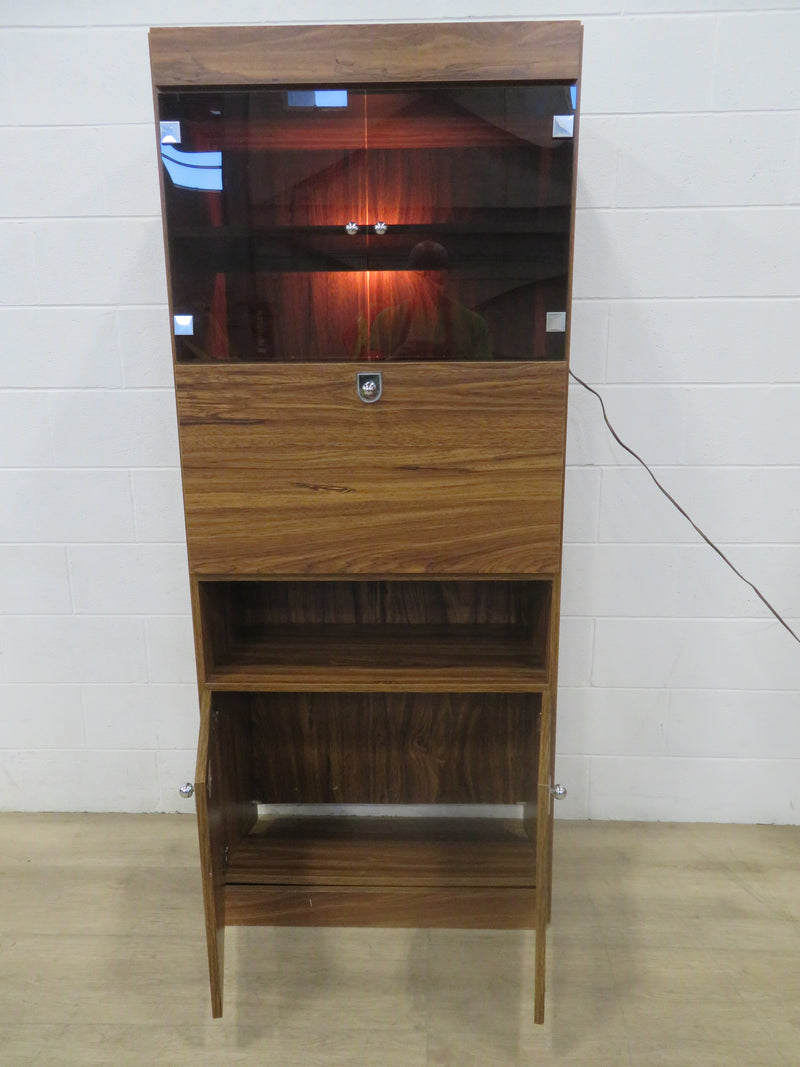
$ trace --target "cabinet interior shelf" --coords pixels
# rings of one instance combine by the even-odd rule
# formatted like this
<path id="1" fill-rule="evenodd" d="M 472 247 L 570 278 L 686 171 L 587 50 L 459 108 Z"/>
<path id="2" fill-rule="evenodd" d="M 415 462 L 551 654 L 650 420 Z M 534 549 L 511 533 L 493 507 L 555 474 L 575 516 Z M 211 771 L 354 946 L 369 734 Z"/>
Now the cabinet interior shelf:
<path id="1" fill-rule="evenodd" d="M 522 820 L 359 817 L 306 818 L 288 817 L 261 823 L 232 850 L 225 876 L 225 921 L 231 925 L 279 925 L 485 928 L 490 921 L 493 928 L 532 928 L 535 923 L 535 843 L 528 838 Z"/>
<path id="2" fill-rule="evenodd" d="M 256 690 L 275 688 L 300 691 L 367 690 L 378 688 L 390 691 L 468 689 L 474 691 L 537 691 L 546 687 L 547 678 L 541 652 L 535 652 L 528 633 L 516 628 L 465 626 L 454 631 L 438 627 L 390 626 L 383 629 L 334 625 L 270 628 L 254 631 L 225 651 L 206 674 L 211 689 Z"/>
<path id="3" fill-rule="evenodd" d="M 414 151 L 486 150 L 532 156 L 538 153 L 564 151 L 564 145 L 554 142 L 552 116 L 521 115 L 510 120 L 505 100 L 496 101 L 495 112 L 484 117 L 459 110 L 457 103 L 438 99 L 438 115 L 436 94 L 428 91 L 429 99 L 424 109 L 418 105 L 411 112 L 380 115 L 381 110 L 396 108 L 400 98 L 396 92 L 382 98 L 373 95 L 364 108 L 364 99 L 338 114 L 329 110 L 322 121 L 309 121 L 308 112 L 301 119 L 291 113 L 240 120 L 227 116 L 224 122 L 190 121 L 184 126 L 189 143 L 178 147 L 185 151 L 194 139 L 203 144 L 203 152 L 215 151 L 250 160 L 279 153 L 306 154 L 334 153 L 339 158 L 345 153 L 353 164 L 373 156 L 378 152 L 396 152 L 405 155 Z M 274 90 L 263 90 L 262 103 L 281 106 L 283 102 Z M 420 87 L 414 85 L 413 91 L 419 101 Z M 250 95 L 256 104 L 257 91 Z M 365 123 L 369 124 L 368 137 L 365 133 Z M 355 93 L 351 100 L 360 101 Z"/>
<path id="4" fill-rule="evenodd" d="M 569 233 L 569 204 L 555 204 L 542 208 L 515 207 L 511 208 L 443 208 L 435 222 L 412 219 L 406 223 L 392 222 L 384 238 L 394 235 L 429 237 L 435 235 L 471 238 L 477 235 L 497 236 L 562 235 Z M 345 244 L 356 248 L 368 238 L 373 244 L 381 240 L 371 230 L 369 219 L 356 219 L 362 228 L 358 235 L 350 236 L 344 233 L 344 222 L 334 220 L 328 223 L 312 223 L 305 220 L 298 208 L 298 219 L 282 223 L 243 225 L 200 225 L 176 227 L 173 234 L 175 240 L 188 242 L 201 241 L 209 244 L 240 241 L 253 244 L 270 239 L 295 239 L 299 236 L 330 236 L 346 238 Z M 346 220 L 359 209 L 342 205 L 336 213 Z"/>
<path id="5" fill-rule="evenodd" d="M 417 886 L 535 886 L 535 842 L 528 837 L 522 820 L 493 818 L 354 816 L 282 816 L 262 818 L 231 853 L 226 873 L 226 884 Z"/>
<path id="6" fill-rule="evenodd" d="M 556 229 L 507 232 L 488 228 L 482 231 L 420 225 L 394 228 L 383 237 L 348 237 L 343 226 L 313 228 L 299 227 L 268 231 L 247 237 L 210 230 L 196 236 L 180 238 L 181 245 L 191 249 L 191 255 L 209 260 L 207 266 L 216 273 L 295 274 L 322 272 L 362 273 L 367 269 L 405 272 L 409 270 L 409 252 L 417 242 L 430 238 L 446 243 L 456 275 L 461 278 L 473 275 L 498 281 L 512 277 L 530 284 L 542 278 L 567 276 L 567 262 L 564 246 L 564 234 Z"/>

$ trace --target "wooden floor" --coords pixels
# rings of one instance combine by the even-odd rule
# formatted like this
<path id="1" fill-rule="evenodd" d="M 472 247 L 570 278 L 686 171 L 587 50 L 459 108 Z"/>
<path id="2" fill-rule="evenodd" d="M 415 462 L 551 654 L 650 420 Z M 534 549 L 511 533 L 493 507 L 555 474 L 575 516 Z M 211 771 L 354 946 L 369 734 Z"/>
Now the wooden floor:
<path id="1" fill-rule="evenodd" d="M 230 929 L 227 933 L 225 1018 L 215 1023 L 210 1018 L 194 820 L 183 816 L 0 815 L 0 1065 L 267 1065 L 274 1067 L 490 1067 L 529 1065 L 777 1067 L 800 1064 L 800 828 L 557 822 L 553 921 L 549 941 L 547 1023 L 533 1026 L 533 934 L 500 932 L 273 929 Z"/>

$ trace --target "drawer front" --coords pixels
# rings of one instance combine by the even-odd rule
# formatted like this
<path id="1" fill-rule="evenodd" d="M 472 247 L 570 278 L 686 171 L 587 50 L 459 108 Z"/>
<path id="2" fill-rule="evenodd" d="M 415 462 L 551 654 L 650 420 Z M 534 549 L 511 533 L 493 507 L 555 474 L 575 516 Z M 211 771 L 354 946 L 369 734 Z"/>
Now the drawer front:
<path id="1" fill-rule="evenodd" d="M 561 528 L 567 380 L 564 364 L 381 364 L 382 394 L 375 403 L 364 403 L 357 393 L 356 378 L 376 365 L 338 364 L 177 366 L 176 376 L 190 567 L 197 574 L 515 574 L 556 573 L 560 568 Z"/>

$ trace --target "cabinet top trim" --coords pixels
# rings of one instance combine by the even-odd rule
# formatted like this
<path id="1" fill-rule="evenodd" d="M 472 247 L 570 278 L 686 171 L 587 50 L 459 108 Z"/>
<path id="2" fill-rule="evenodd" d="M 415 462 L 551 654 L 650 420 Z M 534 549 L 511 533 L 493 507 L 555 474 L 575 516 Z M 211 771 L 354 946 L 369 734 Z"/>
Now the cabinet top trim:
<path id="1" fill-rule="evenodd" d="M 295 84 L 372 84 L 404 82 L 573 81 L 580 76 L 583 27 L 579 21 L 540 22 L 400 23 L 372 25 L 330 25 L 155 28 L 149 34 L 153 82 L 156 87 L 188 87 Z"/>

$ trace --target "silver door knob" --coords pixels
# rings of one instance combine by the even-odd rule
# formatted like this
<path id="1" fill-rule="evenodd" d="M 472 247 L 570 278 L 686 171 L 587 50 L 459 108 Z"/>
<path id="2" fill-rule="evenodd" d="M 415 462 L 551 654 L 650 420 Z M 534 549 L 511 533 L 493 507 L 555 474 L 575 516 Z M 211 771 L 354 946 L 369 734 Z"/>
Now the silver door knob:
<path id="1" fill-rule="evenodd" d="M 563 799 L 567 796 L 567 791 L 566 787 L 560 784 L 556 784 L 550 788 L 550 792 L 554 799 L 558 800 Z"/>
<path id="2" fill-rule="evenodd" d="M 359 231 L 359 225 L 353 221 L 349 221 L 345 226 L 346 233 L 349 235 L 356 235 Z"/>
<path id="3" fill-rule="evenodd" d="M 376 234 L 381 235 L 386 233 L 388 228 L 386 222 L 382 221 L 377 221 L 374 225 L 374 230 Z"/>
<path id="4" fill-rule="evenodd" d="M 192 783 L 187 783 L 179 788 L 179 792 L 181 796 L 185 799 L 191 798 L 194 793 L 194 788 Z"/>

